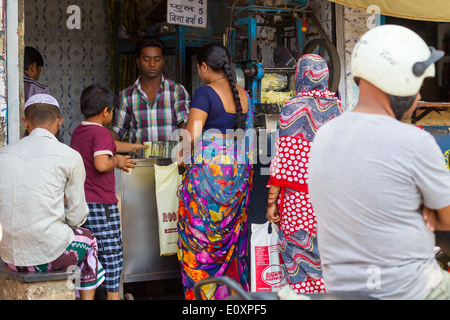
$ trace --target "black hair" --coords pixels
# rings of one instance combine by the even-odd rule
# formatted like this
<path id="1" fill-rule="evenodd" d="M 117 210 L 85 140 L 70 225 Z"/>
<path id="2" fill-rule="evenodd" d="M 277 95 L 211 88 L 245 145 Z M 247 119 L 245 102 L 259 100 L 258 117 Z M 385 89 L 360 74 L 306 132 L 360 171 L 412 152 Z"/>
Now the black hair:
<path id="1" fill-rule="evenodd" d="M 44 64 L 44 61 L 42 56 L 37 49 L 36 49 L 32 47 L 26 46 L 24 50 L 24 70 L 28 70 L 31 65 L 36 62 L 38 67 L 41 66 L 41 68 Z"/>
<path id="2" fill-rule="evenodd" d="M 34 125 L 39 124 L 43 124 L 52 122 L 56 121 L 60 114 L 60 110 L 58 106 L 48 104 L 40 103 L 35 103 L 25 108 L 24 114 L 27 119 Z"/>
<path id="3" fill-rule="evenodd" d="M 387 94 L 388 98 L 389 96 L 390 104 L 391 108 L 397 120 L 401 121 L 402 120 L 404 115 L 413 105 L 415 99 L 416 99 L 417 95 L 415 95 L 403 97 Z"/>
<path id="4" fill-rule="evenodd" d="M 201 48 L 197 55 L 197 64 L 201 65 L 203 62 L 213 70 L 217 72 L 218 71 L 223 70 L 230 84 L 232 91 L 236 107 L 236 118 L 235 122 L 234 129 L 245 129 L 245 124 L 246 116 L 241 112 L 243 111 L 239 95 L 239 93 L 234 81 L 233 76 L 230 59 L 230 56 L 227 49 L 223 45 L 216 43 L 210 43 Z"/>
<path id="5" fill-rule="evenodd" d="M 135 50 L 136 58 L 140 58 L 141 53 L 143 48 L 152 47 L 159 47 L 164 57 L 165 52 L 165 48 L 164 44 L 159 38 L 153 37 L 147 37 L 138 41 L 138 42 L 135 47 Z"/>
<path id="6" fill-rule="evenodd" d="M 81 95 L 80 101 L 81 111 L 83 115 L 87 118 L 94 116 L 101 113 L 105 109 L 103 108 L 108 108 L 108 111 L 111 111 L 114 107 L 116 100 L 114 93 L 107 87 L 102 86 L 97 84 L 94 84 L 84 89 Z"/>

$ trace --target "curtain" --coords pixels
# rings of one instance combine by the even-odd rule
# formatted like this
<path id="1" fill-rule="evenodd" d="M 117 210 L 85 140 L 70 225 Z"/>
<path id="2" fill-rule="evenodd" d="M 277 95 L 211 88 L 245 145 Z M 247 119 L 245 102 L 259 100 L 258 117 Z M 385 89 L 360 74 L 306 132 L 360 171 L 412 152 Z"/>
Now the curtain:
<path id="1" fill-rule="evenodd" d="M 367 10 L 368 13 L 373 13 L 373 10 L 377 10 L 377 6 L 380 10 L 375 12 L 385 15 L 408 19 L 441 22 L 450 22 L 450 0 L 367 0 L 328 0 L 330 1 L 362 10 Z"/>

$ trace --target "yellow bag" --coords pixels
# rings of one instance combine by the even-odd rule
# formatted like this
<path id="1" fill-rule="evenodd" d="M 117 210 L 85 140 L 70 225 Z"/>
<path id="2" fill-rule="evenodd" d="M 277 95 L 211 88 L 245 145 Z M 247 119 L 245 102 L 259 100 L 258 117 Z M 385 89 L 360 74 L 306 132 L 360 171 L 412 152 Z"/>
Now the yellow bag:
<path id="1" fill-rule="evenodd" d="M 160 247 L 160 255 L 171 255 L 176 254 L 178 237 L 177 226 L 177 214 L 179 202 L 177 195 L 178 188 L 181 183 L 181 176 L 178 172 L 178 167 L 177 163 L 172 163 L 171 165 L 165 166 L 161 166 L 155 165 L 155 181 L 156 197 L 158 212 L 158 223 Z"/>

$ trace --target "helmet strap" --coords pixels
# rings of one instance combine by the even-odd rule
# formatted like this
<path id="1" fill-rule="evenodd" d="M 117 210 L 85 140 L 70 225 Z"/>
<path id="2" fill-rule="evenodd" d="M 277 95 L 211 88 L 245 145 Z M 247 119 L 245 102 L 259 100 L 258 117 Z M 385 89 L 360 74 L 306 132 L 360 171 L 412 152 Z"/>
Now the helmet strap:
<path id="1" fill-rule="evenodd" d="M 388 94 L 389 100 L 390 98 L 391 108 L 397 120 L 401 121 L 405 112 L 409 110 L 414 102 L 415 98 L 416 99 L 417 95 L 410 96 L 406 97 L 403 97 L 391 95 Z"/>

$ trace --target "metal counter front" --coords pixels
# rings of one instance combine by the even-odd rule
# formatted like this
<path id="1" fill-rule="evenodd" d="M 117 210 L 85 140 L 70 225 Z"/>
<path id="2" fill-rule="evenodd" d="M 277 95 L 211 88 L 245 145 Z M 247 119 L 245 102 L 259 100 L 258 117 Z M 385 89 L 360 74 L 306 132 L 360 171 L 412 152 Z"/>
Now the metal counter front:
<path id="1" fill-rule="evenodd" d="M 115 169 L 116 188 L 116 192 L 119 203 L 119 209 L 121 216 L 122 239 L 123 245 L 123 274 L 122 272 L 123 283 L 179 278 L 181 277 L 181 271 L 176 254 L 169 256 L 160 256 L 159 237 L 156 196 L 155 193 L 155 164 L 160 166 L 172 164 L 171 159 L 134 159 L 137 163 L 136 167 L 128 173 Z"/>

